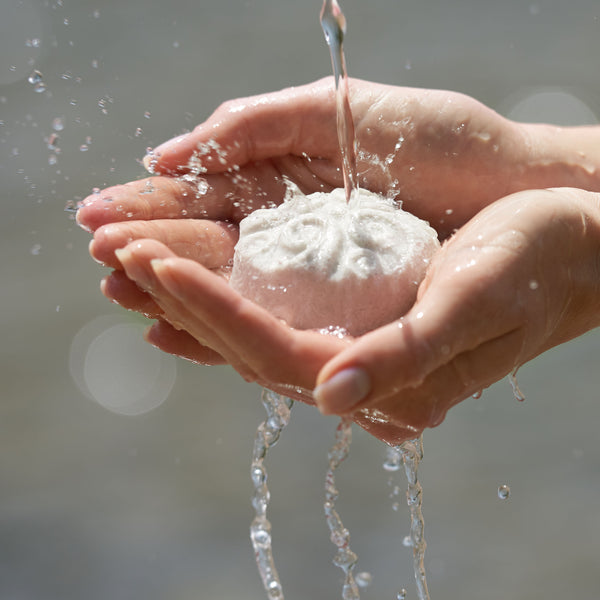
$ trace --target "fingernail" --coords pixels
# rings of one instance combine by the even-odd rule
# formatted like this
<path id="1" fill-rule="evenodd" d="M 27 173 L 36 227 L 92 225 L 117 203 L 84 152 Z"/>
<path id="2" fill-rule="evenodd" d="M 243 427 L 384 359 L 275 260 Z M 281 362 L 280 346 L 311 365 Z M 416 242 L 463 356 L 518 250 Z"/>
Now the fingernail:
<path id="1" fill-rule="evenodd" d="M 366 397 L 371 388 L 370 378 L 364 369 L 357 368 L 348 368 L 337 373 L 329 379 L 315 388 L 313 392 L 313 396 L 320 411 L 324 414 L 342 414 L 348 412 L 358 403 Z"/>
<path id="2" fill-rule="evenodd" d="M 132 259 L 132 253 L 128 249 L 124 248 L 119 248 L 114 251 L 116 257 L 124 268 L 126 263 L 131 263 Z"/>
<path id="3" fill-rule="evenodd" d="M 115 255 L 125 270 L 128 276 L 135 281 L 136 284 L 144 290 L 152 292 L 155 286 L 155 282 L 151 270 L 136 260 L 130 250 L 125 248 L 115 250 Z"/>
<path id="4" fill-rule="evenodd" d="M 149 262 L 154 273 L 160 282 L 168 292 L 178 299 L 183 300 L 185 299 L 185 293 L 178 281 L 174 278 L 170 268 L 169 267 L 169 259 L 153 259 Z"/>

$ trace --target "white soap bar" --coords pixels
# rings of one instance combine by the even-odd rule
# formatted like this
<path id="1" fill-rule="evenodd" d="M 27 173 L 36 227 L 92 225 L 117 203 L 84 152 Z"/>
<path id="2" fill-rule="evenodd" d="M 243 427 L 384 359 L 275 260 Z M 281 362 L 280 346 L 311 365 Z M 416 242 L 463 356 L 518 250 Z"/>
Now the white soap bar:
<path id="1" fill-rule="evenodd" d="M 352 335 L 359 335 L 399 318 L 408 311 L 415 301 L 418 285 L 423 279 L 431 257 L 440 247 L 437 234 L 426 222 L 401 209 L 391 200 L 363 189 L 347 203 L 343 189 L 337 189 L 330 193 L 316 193 L 306 196 L 297 191 L 288 194 L 285 201 L 276 208 L 256 210 L 240 222 L 240 238 L 236 246 L 230 284 L 242 295 L 260 305 L 296 329 L 344 328 Z"/>

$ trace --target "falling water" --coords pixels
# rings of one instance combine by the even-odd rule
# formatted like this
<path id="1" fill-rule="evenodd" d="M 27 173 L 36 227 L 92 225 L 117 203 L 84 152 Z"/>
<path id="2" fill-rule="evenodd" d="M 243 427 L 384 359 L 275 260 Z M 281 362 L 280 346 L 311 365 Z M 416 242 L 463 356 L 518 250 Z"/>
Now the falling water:
<path id="1" fill-rule="evenodd" d="M 255 512 L 255 516 L 250 529 L 251 539 L 259 572 L 269 600 L 283 600 L 284 596 L 278 574 L 274 564 L 272 552 L 271 525 L 266 516 L 267 507 L 270 499 L 270 495 L 267 485 L 267 474 L 264 464 L 264 460 L 269 449 L 276 444 L 282 431 L 288 424 L 293 401 L 276 393 L 263 389 L 261 399 L 267 413 L 267 417 L 258 427 L 254 442 L 251 470 L 251 474 L 254 490 L 252 501 Z"/>
<path id="2" fill-rule="evenodd" d="M 424 562 L 424 555 L 426 547 L 424 536 L 424 521 L 422 513 L 422 488 L 418 478 L 418 468 L 423 455 L 423 444 L 422 437 L 407 441 L 396 447 L 388 447 L 384 466 L 385 471 L 392 472 L 398 471 L 402 462 L 408 482 L 406 497 L 410 512 L 411 521 L 410 536 L 405 537 L 404 545 L 412 546 L 413 554 L 413 566 L 418 596 L 419 600 L 430 600 L 427 584 Z M 403 588 L 397 595 L 398 599 L 406 597 L 406 592 Z"/>
<path id="3" fill-rule="evenodd" d="M 342 167 L 346 200 L 350 200 L 352 193 L 358 190 L 358 179 L 356 169 L 356 142 L 353 122 L 349 99 L 348 79 L 343 48 L 343 41 L 346 31 L 346 20 L 336 0 L 324 0 L 320 16 L 321 25 L 330 51 L 333 66 L 336 94 L 337 116 L 337 128 L 338 138 L 342 160 Z"/>
<path id="4" fill-rule="evenodd" d="M 338 496 L 338 491 L 335 486 L 335 471 L 348 455 L 352 436 L 352 421 L 347 418 L 342 418 L 336 430 L 335 442 L 328 454 L 329 465 L 326 476 L 324 508 L 327 522 L 330 532 L 330 539 L 336 546 L 338 550 L 333 560 L 334 564 L 342 569 L 345 576 L 342 594 L 343 600 L 360 600 L 358 587 L 353 574 L 353 570 L 357 560 L 357 556 L 350 548 L 350 533 L 344 526 L 335 508 L 335 503 Z"/>

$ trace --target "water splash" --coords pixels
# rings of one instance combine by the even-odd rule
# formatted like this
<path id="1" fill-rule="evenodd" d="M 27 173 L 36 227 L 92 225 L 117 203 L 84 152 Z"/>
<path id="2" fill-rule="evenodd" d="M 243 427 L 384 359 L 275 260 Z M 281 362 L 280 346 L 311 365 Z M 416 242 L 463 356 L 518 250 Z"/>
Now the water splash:
<path id="1" fill-rule="evenodd" d="M 326 475 L 324 508 L 326 519 L 330 532 L 330 538 L 338 550 L 333 560 L 334 564 L 343 570 L 345 577 L 342 592 L 342 600 L 360 600 L 359 590 L 352 571 L 357 561 L 357 556 L 350 548 L 350 533 L 344 526 L 335 508 L 335 503 L 339 493 L 335 486 L 335 472 L 341 463 L 347 458 L 352 438 L 352 420 L 343 417 L 337 427 L 334 444 L 328 454 L 329 465 Z"/>
<path id="2" fill-rule="evenodd" d="M 334 75 L 336 94 L 338 140 L 342 159 L 342 167 L 346 200 L 350 201 L 352 194 L 358 190 L 358 182 L 356 160 L 357 148 L 353 122 L 349 99 L 348 79 L 345 58 L 343 50 L 343 41 L 346 31 L 346 21 L 337 0 L 324 0 L 320 15 L 320 22 L 330 51 Z"/>
<path id="3" fill-rule="evenodd" d="M 283 600 L 284 596 L 278 574 L 274 564 L 272 549 L 271 525 L 266 516 L 267 507 L 270 499 L 270 495 L 267 485 L 267 473 L 263 462 L 269 449 L 277 443 L 283 430 L 289 422 L 291 408 L 293 404 L 292 400 L 263 388 L 261 399 L 267 413 L 267 417 L 258 427 L 254 442 L 251 469 L 251 476 L 254 489 L 252 504 L 255 511 L 255 516 L 250 528 L 250 535 L 260 576 L 269 600 Z"/>
<path id="4" fill-rule="evenodd" d="M 419 600 L 430 600 L 427 584 L 424 560 L 426 545 L 424 537 L 424 521 L 422 511 L 422 487 L 418 479 L 418 468 L 423 456 L 423 442 L 421 437 L 406 441 L 397 447 L 388 447 L 384 464 L 384 469 L 391 473 L 398 472 L 402 463 L 408 483 L 406 497 L 410 512 L 411 522 L 410 536 L 405 537 L 402 545 L 413 548 L 413 566 L 418 596 Z M 397 598 L 406 598 L 406 590 L 402 589 L 398 594 Z"/>

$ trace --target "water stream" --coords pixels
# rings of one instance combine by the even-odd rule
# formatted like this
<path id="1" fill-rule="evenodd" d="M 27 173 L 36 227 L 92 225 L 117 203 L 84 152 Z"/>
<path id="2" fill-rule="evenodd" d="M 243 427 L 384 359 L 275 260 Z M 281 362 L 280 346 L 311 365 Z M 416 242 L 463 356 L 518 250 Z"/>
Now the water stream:
<path id="1" fill-rule="evenodd" d="M 349 201 L 353 193 L 358 190 L 358 182 L 356 160 L 356 142 L 353 122 L 349 99 L 348 79 L 345 58 L 343 50 L 343 42 L 346 30 L 346 20 L 336 0 L 324 0 L 320 16 L 321 25 L 330 51 L 334 74 L 336 94 L 337 116 L 337 129 L 339 145 L 342 158 L 342 168 L 346 200 Z"/>
<path id="2" fill-rule="evenodd" d="M 337 548 L 337 552 L 333 560 L 334 564 L 342 569 L 344 573 L 344 580 L 342 592 L 342 600 L 359 600 L 359 590 L 352 571 L 357 561 L 357 555 L 350 549 L 350 533 L 344 526 L 335 508 L 335 503 L 339 494 L 335 484 L 335 472 L 340 465 L 348 457 L 352 436 L 352 421 L 348 417 L 340 420 L 336 431 L 335 442 L 328 454 L 329 466 L 326 474 L 324 511 L 330 532 L 330 538 Z"/>
<path id="3" fill-rule="evenodd" d="M 419 600 L 430 600 L 427 584 L 424 560 L 426 545 L 424 537 L 424 521 L 422 511 L 422 487 L 418 479 L 418 468 L 423 456 L 423 445 L 422 436 L 415 439 L 406 441 L 399 446 L 387 448 L 387 455 L 383 466 L 386 471 L 394 473 L 400 470 L 400 465 L 403 465 L 408 484 L 406 495 L 407 503 L 409 507 L 411 522 L 410 535 L 405 538 L 404 545 L 412 547 L 413 555 L 413 567 L 418 596 Z M 397 600 L 403 600 L 406 596 L 406 591 L 403 587 L 397 594 Z M 392 476 L 389 483 L 395 488 Z"/>
<path id="4" fill-rule="evenodd" d="M 260 397 L 268 416 L 258 427 L 254 442 L 251 469 L 251 474 L 254 490 L 252 502 L 255 513 L 250 529 L 250 535 L 259 572 L 269 600 L 283 600 L 284 597 L 280 580 L 274 564 L 272 548 L 271 525 L 266 515 L 270 495 L 267 484 L 267 474 L 264 461 L 269 449 L 276 444 L 283 430 L 289 422 L 291 408 L 294 401 L 264 388 Z"/>

